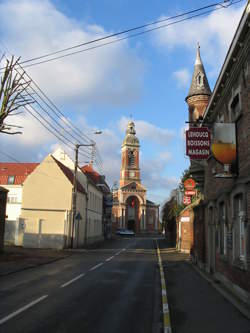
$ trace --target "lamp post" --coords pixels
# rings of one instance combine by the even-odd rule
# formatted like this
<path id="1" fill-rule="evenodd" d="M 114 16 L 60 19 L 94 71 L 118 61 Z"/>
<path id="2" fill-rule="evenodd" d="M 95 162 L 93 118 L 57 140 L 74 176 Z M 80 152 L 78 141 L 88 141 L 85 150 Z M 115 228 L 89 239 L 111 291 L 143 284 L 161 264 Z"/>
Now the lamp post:
<path id="1" fill-rule="evenodd" d="M 72 197 L 72 224 L 71 243 L 71 248 L 73 248 L 74 237 L 75 223 L 76 212 L 77 196 L 77 178 L 78 158 L 78 151 L 80 147 L 92 147 L 91 157 L 91 161 L 93 161 L 94 153 L 94 148 L 96 144 L 93 140 L 92 143 L 88 144 L 75 144 L 75 155 L 74 174 L 73 186 Z M 87 191 L 85 195 L 86 195 L 86 212 L 87 212 L 88 196 L 88 182 L 87 184 Z M 100 134 L 103 132 L 101 131 L 97 131 L 93 133 L 96 134 Z M 87 213 L 86 214 L 86 224 L 87 226 Z M 86 233 L 86 226 L 85 227 L 85 235 Z"/>

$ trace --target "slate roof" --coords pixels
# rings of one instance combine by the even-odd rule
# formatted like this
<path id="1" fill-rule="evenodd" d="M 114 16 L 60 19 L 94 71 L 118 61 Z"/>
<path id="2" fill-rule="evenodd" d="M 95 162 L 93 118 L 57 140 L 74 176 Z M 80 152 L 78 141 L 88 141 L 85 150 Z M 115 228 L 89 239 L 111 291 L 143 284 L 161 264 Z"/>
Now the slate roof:
<path id="1" fill-rule="evenodd" d="M 156 204 L 153 202 L 147 199 L 146 202 L 147 205 L 158 206 L 160 205 Z"/>
<path id="2" fill-rule="evenodd" d="M 71 169 L 70 169 L 56 159 L 51 155 L 52 158 L 59 167 L 63 173 L 68 179 L 71 183 L 73 186 L 74 182 L 74 175 Z M 86 193 L 86 192 L 82 185 L 77 180 L 77 191 L 82 193 Z"/>
<path id="3" fill-rule="evenodd" d="M 0 162 L 0 185 L 8 185 L 8 176 L 15 176 L 14 179 L 14 183 L 10 185 L 21 185 L 29 174 L 33 172 L 33 170 L 40 164 L 38 163 L 10 163 Z"/>
<path id="4" fill-rule="evenodd" d="M 195 95 L 206 95 L 210 96 L 211 94 L 211 90 L 209 85 L 204 67 L 201 59 L 200 52 L 200 47 L 198 43 L 196 58 L 191 84 L 188 95 L 186 98 L 186 100 L 190 97 L 194 96 Z M 201 75 L 202 79 L 202 83 L 200 84 L 199 85 L 198 78 L 199 74 Z"/>

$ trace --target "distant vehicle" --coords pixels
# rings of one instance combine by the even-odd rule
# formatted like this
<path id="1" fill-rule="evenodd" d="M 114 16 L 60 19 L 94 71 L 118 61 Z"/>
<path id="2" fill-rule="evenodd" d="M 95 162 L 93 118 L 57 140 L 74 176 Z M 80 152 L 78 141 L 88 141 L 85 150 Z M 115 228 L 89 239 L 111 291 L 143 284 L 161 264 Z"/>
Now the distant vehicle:
<path id="1" fill-rule="evenodd" d="M 118 229 L 117 228 L 116 235 L 125 236 L 135 236 L 135 234 L 133 230 L 126 229 L 122 228 Z"/>

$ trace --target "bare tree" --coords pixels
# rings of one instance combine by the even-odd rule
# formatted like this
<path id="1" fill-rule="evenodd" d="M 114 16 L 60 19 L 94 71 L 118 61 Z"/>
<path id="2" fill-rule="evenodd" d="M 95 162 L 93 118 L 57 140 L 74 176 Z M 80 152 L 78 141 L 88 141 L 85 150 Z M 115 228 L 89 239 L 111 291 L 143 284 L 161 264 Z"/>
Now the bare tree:
<path id="1" fill-rule="evenodd" d="M 20 126 L 6 123 L 6 118 L 15 115 L 20 114 L 21 112 L 20 108 L 32 103 L 30 99 L 26 98 L 27 94 L 27 89 L 32 81 L 26 80 L 24 76 L 26 74 L 22 69 L 18 70 L 19 66 L 18 62 L 19 58 L 15 60 L 13 55 L 10 60 L 6 59 L 6 64 L 4 68 L 1 76 L 0 89 L 0 133 L 11 134 L 20 134 L 23 132 L 14 130 L 17 128 L 21 128 Z M 0 62 L 2 62 L 3 56 L 1 57 Z"/>

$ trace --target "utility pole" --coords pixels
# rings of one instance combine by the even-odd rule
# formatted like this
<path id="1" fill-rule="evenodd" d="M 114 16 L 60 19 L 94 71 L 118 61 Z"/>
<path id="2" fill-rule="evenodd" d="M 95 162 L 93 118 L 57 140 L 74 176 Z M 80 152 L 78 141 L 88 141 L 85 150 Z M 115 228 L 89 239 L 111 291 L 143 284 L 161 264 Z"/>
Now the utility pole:
<path id="1" fill-rule="evenodd" d="M 71 248 L 73 248 L 74 231 L 75 227 L 76 206 L 77 192 L 77 177 L 78 159 L 78 151 L 80 146 L 81 145 L 77 144 L 75 146 L 75 158 L 74 173 L 74 177 L 72 195 L 72 217 L 71 219 L 72 223 L 71 242 Z"/>
<path id="2" fill-rule="evenodd" d="M 83 146 L 86 147 L 92 147 L 91 154 L 91 159 L 90 163 L 93 164 L 94 159 L 95 155 L 95 151 L 96 143 L 92 140 L 91 139 L 92 144 L 75 144 L 75 154 L 74 175 L 73 185 L 72 196 L 72 205 L 71 222 L 72 226 L 71 239 L 71 248 L 73 248 L 74 237 L 75 223 L 76 212 L 77 198 L 77 178 L 78 158 L 78 152 L 79 148 Z M 87 182 L 87 188 L 85 189 L 86 193 L 86 217 L 85 230 L 86 232 L 87 220 L 87 212 L 88 206 L 87 208 L 88 200 L 88 179 Z M 102 131 L 98 130 L 92 133 L 95 134 L 102 134 Z M 85 241 L 86 239 L 86 233 L 85 235 Z"/>
<path id="3" fill-rule="evenodd" d="M 77 200 L 77 178 L 78 158 L 78 152 L 79 148 L 83 146 L 86 147 L 92 147 L 91 158 L 91 162 L 94 153 L 93 152 L 93 147 L 95 147 L 95 142 L 94 142 L 90 144 L 75 144 L 75 155 L 74 174 L 73 186 L 72 195 L 72 214 L 71 219 L 72 223 L 71 238 L 71 248 L 73 248 L 75 225 L 76 210 Z M 86 211 L 87 213 L 88 195 L 88 179 L 87 181 L 87 188 L 85 189 L 86 193 Z M 85 232 L 85 240 L 86 238 L 86 232 L 87 218 L 87 214 L 86 212 Z"/>

